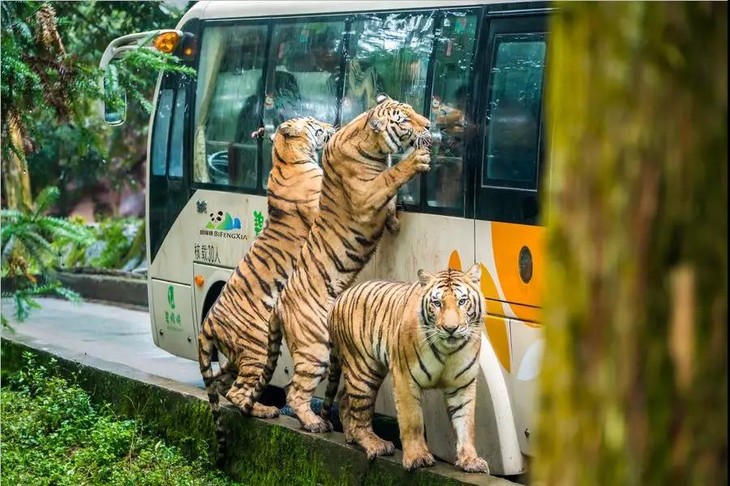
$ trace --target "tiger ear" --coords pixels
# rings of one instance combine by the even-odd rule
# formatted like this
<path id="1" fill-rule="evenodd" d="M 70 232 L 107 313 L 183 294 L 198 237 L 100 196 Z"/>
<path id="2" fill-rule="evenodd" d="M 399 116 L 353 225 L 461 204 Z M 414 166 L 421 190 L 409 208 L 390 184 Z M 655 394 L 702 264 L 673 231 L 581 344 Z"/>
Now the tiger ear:
<path id="1" fill-rule="evenodd" d="M 391 99 L 387 94 L 383 93 L 379 93 L 376 97 L 376 103 L 379 104 L 387 100 L 391 100 Z"/>
<path id="2" fill-rule="evenodd" d="M 422 269 L 419 269 L 417 273 L 420 285 L 424 287 L 434 278 L 436 278 L 432 274 Z"/>
<path id="3" fill-rule="evenodd" d="M 301 135 L 302 131 L 301 127 L 293 123 L 287 123 L 279 125 L 278 130 L 281 133 L 286 136 L 297 136 Z"/>
<path id="4" fill-rule="evenodd" d="M 477 285 L 480 283 L 481 277 L 481 266 L 479 263 L 476 263 L 465 273 L 465 277 L 470 280 Z"/>
<path id="5" fill-rule="evenodd" d="M 385 128 L 386 123 L 383 119 L 376 117 L 371 117 L 368 122 L 368 126 L 375 132 L 377 133 L 383 131 Z"/>

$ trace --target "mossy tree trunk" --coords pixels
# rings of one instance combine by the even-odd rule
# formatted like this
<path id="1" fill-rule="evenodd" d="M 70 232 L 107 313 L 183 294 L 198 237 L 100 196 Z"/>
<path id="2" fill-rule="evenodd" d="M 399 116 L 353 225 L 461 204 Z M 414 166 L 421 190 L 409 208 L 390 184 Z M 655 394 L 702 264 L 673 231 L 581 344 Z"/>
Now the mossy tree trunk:
<path id="1" fill-rule="evenodd" d="M 536 457 L 531 473 L 536 484 L 727 484 L 727 3 L 564 2 L 552 23 L 548 107 L 548 116 L 552 131 L 550 190 L 546 201 L 548 242 L 545 311 L 546 340 Z"/>

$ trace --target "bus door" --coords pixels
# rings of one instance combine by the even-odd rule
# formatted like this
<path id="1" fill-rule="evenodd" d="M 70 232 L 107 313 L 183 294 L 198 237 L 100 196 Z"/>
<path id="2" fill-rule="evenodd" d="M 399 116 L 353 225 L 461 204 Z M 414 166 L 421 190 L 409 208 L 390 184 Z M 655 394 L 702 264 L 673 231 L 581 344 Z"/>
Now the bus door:
<path id="1" fill-rule="evenodd" d="M 482 125 L 480 154 L 475 173 L 475 198 L 476 258 L 482 265 L 482 289 L 487 300 L 488 317 L 485 324 L 488 338 L 505 379 L 521 451 L 530 454 L 530 434 L 533 429 L 537 384 L 543 344 L 541 329 L 540 306 L 543 276 L 543 228 L 539 226 L 543 163 L 543 102 L 547 41 L 546 16 L 522 12 L 513 14 L 488 12 L 485 19 L 479 61 L 482 75 L 481 86 L 475 93 Z"/>
<path id="2" fill-rule="evenodd" d="M 189 111 L 189 78 L 176 74 L 163 74 L 160 84 L 152 129 L 152 138 L 149 157 L 150 163 L 148 184 L 149 206 L 150 261 L 154 260 L 165 236 L 189 198 L 189 176 L 183 168 L 188 166 L 183 159 L 190 156 L 185 139 L 185 126 Z"/>

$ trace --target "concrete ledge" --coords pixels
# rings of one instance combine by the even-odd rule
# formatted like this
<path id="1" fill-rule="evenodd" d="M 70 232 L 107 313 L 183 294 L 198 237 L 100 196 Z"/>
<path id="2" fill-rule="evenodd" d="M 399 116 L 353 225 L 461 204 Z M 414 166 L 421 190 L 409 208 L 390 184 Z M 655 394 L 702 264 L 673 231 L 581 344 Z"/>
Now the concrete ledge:
<path id="1" fill-rule="evenodd" d="M 148 307 L 147 278 L 132 278 L 127 276 L 83 273 L 59 272 L 58 276 L 63 285 L 79 293 L 85 299 L 134 305 Z"/>
<path id="2" fill-rule="evenodd" d="M 475 485 L 514 486 L 512 482 L 496 477 L 463 473 L 450 465 L 440 462 L 434 467 L 407 473 L 400 466 L 401 456 L 399 450 L 392 458 L 379 458 L 370 463 L 362 451 L 346 444 L 342 433 L 312 434 L 302 431 L 297 420 L 289 417 L 267 420 L 243 417 L 233 407 L 226 407 L 223 414 L 229 447 L 226 454 L 224 469 L 233 479 L 249 484 L 277 485 L 314 484 L 328 485 L 354 484 Z M 26 364 L 22 354 L 31 352 L 39 364 L 47 365 L 55 357 L 58 374 L 73 377 L 99 403 L 108 402 L 119 415 L 140 419 L 191 457 L 200 438 L 210 444 L 215 444 L 213 423 L 204 391 L 197 388 L 143 372 L 129 367 L 91 357 L 22 336 L 3 336 L 1 345 L 3 374 L 18 370 Z"/>

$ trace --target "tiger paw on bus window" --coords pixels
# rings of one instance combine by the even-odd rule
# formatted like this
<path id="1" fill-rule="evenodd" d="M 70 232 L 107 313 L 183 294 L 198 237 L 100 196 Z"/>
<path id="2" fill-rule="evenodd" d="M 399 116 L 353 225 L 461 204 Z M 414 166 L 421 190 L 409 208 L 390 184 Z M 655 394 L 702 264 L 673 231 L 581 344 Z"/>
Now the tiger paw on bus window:
<path id="1" fill-rule="evenodd" d="M 312 432 L 331 431 L 331 426 L 311 410 L 310 404 L 315 388 L 328 371 L 329 359 L 327 313 L 335 298 L 353 283 L 359 273 L 374 255 L 383 236 L 397 191 L 417 174 L 429 168 L 430 123 L 410 106 L 381 94 L 375 107 L 361 114 L 338 131 L 327 144 L 322 157 L 324 174 L 320 212 L 299 257 L 297 266 L 285 286 L 271 316 L 267 364 L 261 379 L 245 407 L 251 407 L 270 380 L 276 367 L 282 339 L 285 335 L 292 361 L 294 374 L 287 395 L 287 401 L 305 430 Z M 413 150 L 394 166 L 388 166 L 390 154 Z"/>
<path id="2" fill-rule="evenodd" d="M 476 387 L 483 320 L 486 312 L 485 300 L 480 288 L 480 267 L 477 263 L 465 273 L 451 269 L 433 275 L 422 270 L 418 271 L 418 281 L 413 283 L 370 281 L 354 286 L 342 293 L 332 306 L 328 319 L 332 347 L 330 375 L 322 411 L 325 420 L 329 417 L 342 373 L 346 376 L 340 404 L 340 417 L 347 440 L 356 442 L 365 449 L 368 458 L 394 453 L 392 444 L 379 438 L 373 431 L 372 422 L 377 392 L 388 373 L 392 373 L 394 395 L 403 451 L 403 467 L 408 470 L 436 463 L 424 439 L 424 424 L 421 406 L 421 390 L 434 388 L 443 389 L 448 414 L 457 439 L 457 466 L 468 472 L 489 472 L 487 462 L 478 456 L 475 446 L 475 419 Z"/>
<path id="3" fill-rule="evenodd" d="M 265 361 L 269 316 L 283 286 L 295 265 L 298 254 L 319 211 L 319 202 L 322 180 L 322 171 L 318 163 L 316 150 L 321 149 L 335 130 L 331 125 L 309 118 L 295 118 L 280 124 L 275 133 L 272 153 L 273 165 L 268 182 L 268 200 L 269 214 L 264 227 L 225 285 L 219 297 L 204 318 L 198 338 L 198 359 L 217 427 L 219 414 L 219 394 L 223 394 L 235 405 L 240 405 L 257 381 Z M 254 416 L 269 418 L 279 415 L 278 409 L 257 403 L 249 412 Z M 212 371 L 211 354 L 215 348 L 229 360 L 216 375 Z M 222 430 L 217 430 L 222 445 Z"/>

